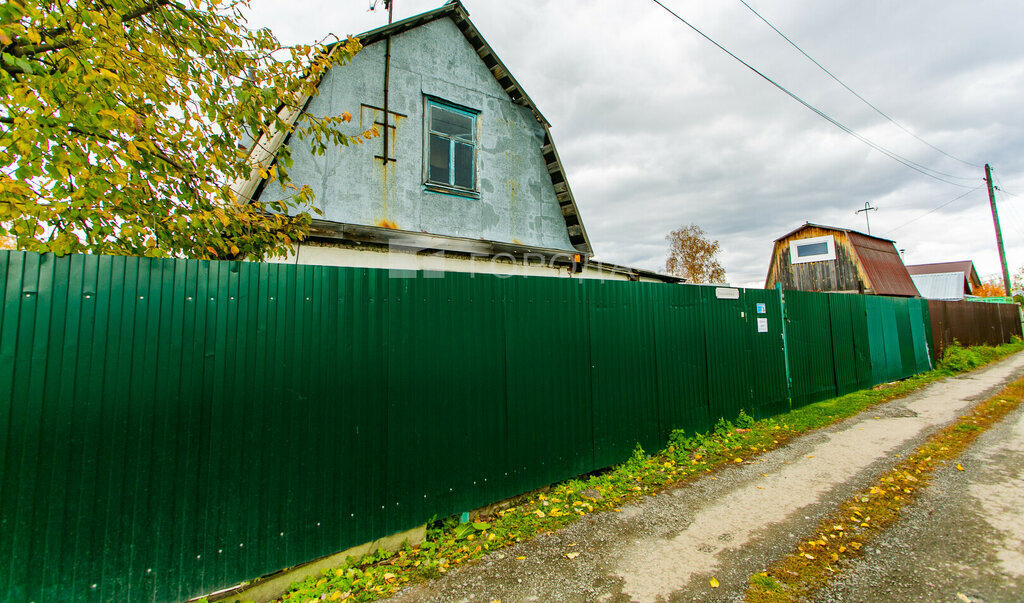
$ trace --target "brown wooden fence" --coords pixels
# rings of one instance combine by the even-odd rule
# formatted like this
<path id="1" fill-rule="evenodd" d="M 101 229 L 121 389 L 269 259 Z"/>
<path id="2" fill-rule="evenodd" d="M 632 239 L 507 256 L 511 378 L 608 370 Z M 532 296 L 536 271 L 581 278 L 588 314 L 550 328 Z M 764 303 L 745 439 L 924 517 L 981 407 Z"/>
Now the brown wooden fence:
<path id="1" fill-rule="evenodd" d="M 982 344 L 997 345 L 1008 342 L 1012 336 L 1022 337 L 1021 309 L 1015 304 L 962 301 L 946 301 L 928 300 L 933 343 L 932 348 L 933 357 L 936 361 L 941 357 L 947 347 L 956 341 L 963 345 L 978 345 Z"/>

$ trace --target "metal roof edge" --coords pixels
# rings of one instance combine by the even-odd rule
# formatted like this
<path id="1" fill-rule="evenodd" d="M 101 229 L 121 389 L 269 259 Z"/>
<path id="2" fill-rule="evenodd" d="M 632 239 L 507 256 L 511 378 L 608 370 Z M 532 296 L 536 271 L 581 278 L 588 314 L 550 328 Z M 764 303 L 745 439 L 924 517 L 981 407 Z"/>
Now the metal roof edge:
<path id="1" fill-rule="evenodd" d="M 565 257 L 568 262 L 577 251 L 568 249 L 555 249 L 529 245 L 482 239 L 477 239 L 349 223 L 337 222 L 320 219 L 313 219 L 310 231 L 310 238 L 331 239 L 341 239 L 364 243 L 382 244 L 421 250 L 440 250 L 471 254 L 494 255 L 501 253 L 507 253 L 517 256 L 532 254 L 539 254 L 551 258 Z"/>
<path id="2" fill-rule="evenodd" d="M 865 233 L 851 229 L 831 226 L 808 222 L 795 229 L 776 239 L 775 242 L 781 241 L 808 227 L 837 231 L 837 232 L 852 233 L 867 237 L 889 242 L 896 244 L 894 240 Z"/>

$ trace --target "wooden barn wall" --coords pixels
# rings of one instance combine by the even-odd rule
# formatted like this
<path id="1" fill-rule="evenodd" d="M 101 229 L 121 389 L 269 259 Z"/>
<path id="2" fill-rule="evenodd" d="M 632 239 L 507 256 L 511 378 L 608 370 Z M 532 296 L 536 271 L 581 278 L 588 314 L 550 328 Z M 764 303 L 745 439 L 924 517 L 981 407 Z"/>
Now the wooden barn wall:
<path id="1" fill-rule="evenodd" d="M 783 289 L 816 292 L 864 292 L 867 280 L 861 272 L 855 251 L 844 233 L 823 229 L 811 228 L 800 231 L 797 235 L 778 241 L 770 270 L 770 276 L 766 288 L 773 288 L 776 282 L 781 282 Z M 836 260 L 791 264 L 790 246 L 793 241 L 829 235 L 834 237 L 836 252 Z"/>

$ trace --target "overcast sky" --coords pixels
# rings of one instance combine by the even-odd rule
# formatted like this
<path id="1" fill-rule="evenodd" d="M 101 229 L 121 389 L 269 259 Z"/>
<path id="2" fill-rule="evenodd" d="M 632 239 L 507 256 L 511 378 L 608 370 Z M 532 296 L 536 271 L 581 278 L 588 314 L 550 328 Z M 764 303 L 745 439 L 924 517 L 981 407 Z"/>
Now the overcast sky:
<path id="1" fill-rule="evenodd" d="M 853 213 L 869 201 L 879 210 L 870 213 L 872 234 L 894 239 L 908 264 L 973 259 L 982 276 L 1000 272 L 983 169 L 948 158 L 899 129 L 827 76 L 737 0 L 662 0 L 665 4 L 748 63 L 849 128 L 902 157 L 941 172 L 964 189 L 923 175 L 881 154 L 808 110 L 675 19 L 651 0 L 464 0 L 469 16 L 548 120 L 598 259 L 661 270 L 667 250 L 665 235 L 675 227 L 695 222 L 720 243 L 729 283 L 762 288 L 774 240 L 807 221 L 866 231 L 864 216 Z M 992 163 L 996 183 L 1013 195 L 996 193 L 1011 273 L 1024 261 L 1024 1 L 865 0 L 830 2 L 807 0 L 747 0 L 748 4 L 864 98 L 923 139 L 970 164 Z M 249 26 L 271 28 L 286 44 L 365 32 L 388 21 L 383 7 L 369 13 L 370 0 L 253 0 Z M 395 0 L 395 20 L 439 7 L 444 0 Z M 965 197 L 926 214 L 965 193 Z"/>

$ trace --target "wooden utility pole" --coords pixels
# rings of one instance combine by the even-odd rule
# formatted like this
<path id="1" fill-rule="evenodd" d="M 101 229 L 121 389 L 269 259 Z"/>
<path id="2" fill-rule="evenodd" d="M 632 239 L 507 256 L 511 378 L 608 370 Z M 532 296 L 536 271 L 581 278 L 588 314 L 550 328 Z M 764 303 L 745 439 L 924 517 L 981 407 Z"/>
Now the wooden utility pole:
<path id="1" fill-rule="evenodd" d="M 1011 295 L 1011 289 L 1009 271 L 1005 255 L 1005 251 L 997 211 L 990 165 L 986 163 L 985 168 L 985 179 L 987 183 L 988 192 L 990 203 L 995 229 L 998 249 L 1003 275 L 1005 293 L 1006 297 Z"/>

